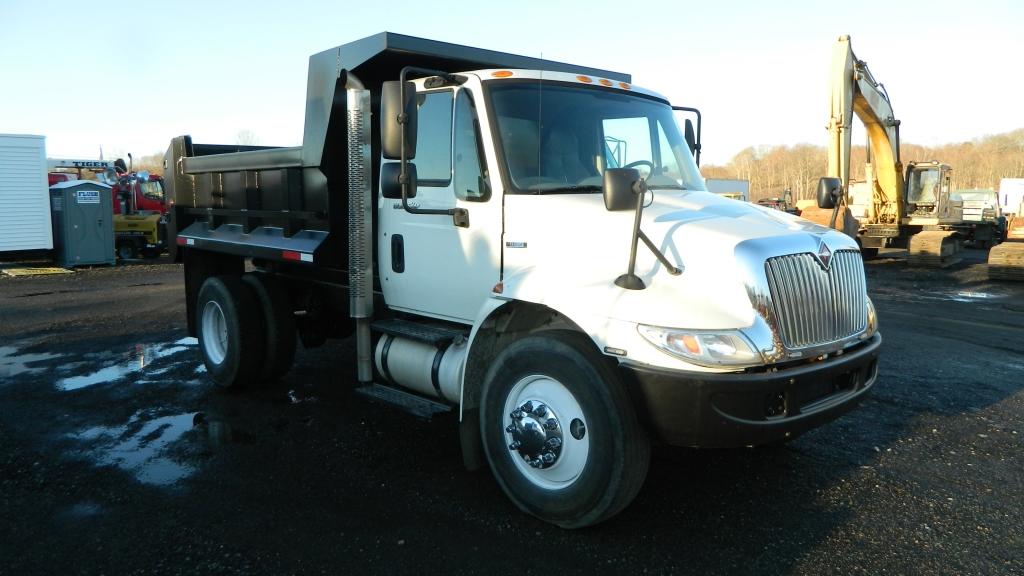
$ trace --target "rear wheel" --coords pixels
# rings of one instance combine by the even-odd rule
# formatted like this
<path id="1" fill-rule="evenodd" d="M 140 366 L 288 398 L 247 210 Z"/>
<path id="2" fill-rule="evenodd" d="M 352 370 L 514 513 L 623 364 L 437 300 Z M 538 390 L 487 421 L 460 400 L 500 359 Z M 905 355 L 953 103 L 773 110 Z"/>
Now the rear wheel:
<path id="1" fill-rule="evenodd" d="M 483 444 L 494 475 L 509 498 L 524 511 L 565 528 L 578 528 L 598 523 L 619 512 L 632 501 L 645 481 L 651 448 L 618 376 L 585 336 L 571 332 L 553 331 L 529 336 L 513 343 L 500 354 L 486 376 L 482 397 L 480 422 Z"/>
<path id="2" fill-rule="evenodd" d="M 265 347 L 263 337 L 263 318 L 255 296 L 250 286 L 234 276 L 209 277 L 202 285 L 197 299 L 195 324 L 197 331 L 200 353 L 209 376 L 223 388 L 236 389 L 243 387 L 258 379 Z"/>
<path id="3" fill-rule="evenodd" d="M 293 312 L 288 294 L 277 278 L 261 273 L 244 275 L 243 280 L 252 290 L 255 295 L 262 314 L 265 328 L 264 347 L 265 351 L 260 376 L 265 381 L 274 381 L 287 373 L 293 364 L 296 346 L 296 326 Z"/>

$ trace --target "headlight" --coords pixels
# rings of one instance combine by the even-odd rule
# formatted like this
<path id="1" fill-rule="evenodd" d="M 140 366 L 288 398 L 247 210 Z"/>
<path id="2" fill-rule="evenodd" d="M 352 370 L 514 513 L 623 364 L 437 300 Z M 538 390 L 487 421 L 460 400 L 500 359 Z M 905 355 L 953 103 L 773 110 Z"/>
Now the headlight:
<path id="1" fill-rule="evenodd" d="M 638 325 L 638 332 L 652 344 L 666 353 L 703 366 L 751 366 L 763 363 L 761 356 L 739 331 L 702 331 L 674 329 L 642 325 Z"/>
<path id="2" fill-rule="evenodd" d="M 867 328 L 865 332 L 864 339 L 869 339 L 875 334 L 878 328 L 878 322 L 876 310 L 870 298 L 867 298 Z"/>

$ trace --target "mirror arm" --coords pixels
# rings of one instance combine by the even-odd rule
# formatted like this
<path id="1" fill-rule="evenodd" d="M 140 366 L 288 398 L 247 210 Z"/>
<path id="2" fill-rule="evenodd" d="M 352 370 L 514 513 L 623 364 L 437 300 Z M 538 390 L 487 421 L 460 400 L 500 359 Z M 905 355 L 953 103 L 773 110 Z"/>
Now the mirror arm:
<path id="1" fill-rule="evenodd" d="M 468 210 L 462 208 L 440 209 L 421 209 L 409 205 L 408 200 L 410 178 L 407 170 L 408 160 L 406 153 L 406 130 L 402 129 L 400 133 L 401 142 L 400 151 L 400 169 L 399 180 L 401 187 L 401 198 L 402 208 L 409 214 L 446 215 L 452 216 L 454 225 L 458 227 L 469 227 Z M 411 73 L 420 77 L 427 76 L 440 76 L 447 79 L 452 75 L 443 71 L 409 66 L 405 66 L 400 73 L 400 101 L 404 107 L 405 100 L 406 80 Z M 404 111 L 398 115 L 397 122 L 402 125 L 407 124 L 409 117 Z"/>
<path id="2" fill-rule="evenodd" d="M 695 114 L 697 119 L 695 151 L 695 162 L 699 168 L 700 165 L 701 141 L 701 135 L 702 117 L 701 112 L 697 108 L 678 106 L 672 106 L 672 109 L 678 111 L 691 112 Z"/>
<path id="3" fill-rule="evenodd" d="M 845 203 L 846 197 L 845 193 L 840 193 L 835 195 L 834 200 L 834 205 L 833 210 L 831 215 L 829 227 L 835 229 L 837 219 L 840 209 L 841 205 Z M 844 222 L 844 228 L 845 226 L 845 220 Z"/>
<path id="4" fill-rule="evenodd" d="M 635 274 L 636 255 L 639 241 L 641 239 L 657 258 L 659 262 L 663 264 L 671 275 L 679 275 L 682 270 L 672 265 L 664 255 L 642 231 L 640 227 L 642 219 L 643 204 L 646 193 L 648 189 L 645 180 L 641 178 L 633 185 L 633 192 L 637 197 L 629 262 L 627 273 L 619 276 L 614 282 L 617 286 L 631 290 L 641 290 L 647 288 L 642 279 Z"/>
<path id="5" fill-rule="evenodd" d="M 646 235 L 642 230 L 639 233 L 639 237 L 652 252 L 661 264 L 665 267 L 669 274 L 674 276 L 681 274 L 682 270 L 672 264 L 666 257 L 654 244 Z"/>

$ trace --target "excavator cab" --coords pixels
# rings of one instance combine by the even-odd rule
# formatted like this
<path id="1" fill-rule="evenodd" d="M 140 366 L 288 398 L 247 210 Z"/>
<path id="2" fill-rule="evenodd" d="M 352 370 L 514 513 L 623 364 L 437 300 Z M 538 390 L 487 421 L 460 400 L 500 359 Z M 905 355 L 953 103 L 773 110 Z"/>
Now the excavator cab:
<path id="1" fill-rule="evenodd" d="M 907 210 L 908 214 L 938 217 L 940 212 L 945 212 L 948 205 L 951 186 L 951 166 L 935 161 L 924 163 L 909 163 L 906 176 L 906 196 Z"/>

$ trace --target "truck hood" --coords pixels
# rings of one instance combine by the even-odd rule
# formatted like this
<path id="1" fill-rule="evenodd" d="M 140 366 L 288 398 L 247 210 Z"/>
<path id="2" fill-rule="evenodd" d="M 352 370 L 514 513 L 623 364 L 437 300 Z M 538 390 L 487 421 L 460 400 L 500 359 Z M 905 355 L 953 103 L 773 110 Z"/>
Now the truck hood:
<path id="1" fill-rule="evenodd" d="M 636 273 L 646 284 L 645 290 L 626 290 L 614 284 L 616 278 L 627 271 L 634 211 L 606 212 L 601 194 L 506 196 L 506 225 L 504 249 L 504 293 L 559 309 L 658 326 L 698 329 L 730 329 L 750 326 L 756 317 L 747 288 L 764 277 L 764 259 L 778 255 L 817 251 L 823 242 L 832 251 L 858 248 L 850 237 L 789 214 L 701 191 L 654 191 L 654 200 L 644 210 L 641 229 L 682 273 L 672 276 L 641 241 L 637 251 Z"/>

